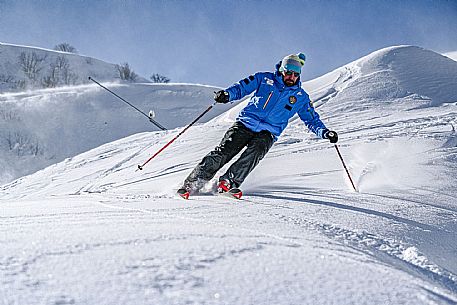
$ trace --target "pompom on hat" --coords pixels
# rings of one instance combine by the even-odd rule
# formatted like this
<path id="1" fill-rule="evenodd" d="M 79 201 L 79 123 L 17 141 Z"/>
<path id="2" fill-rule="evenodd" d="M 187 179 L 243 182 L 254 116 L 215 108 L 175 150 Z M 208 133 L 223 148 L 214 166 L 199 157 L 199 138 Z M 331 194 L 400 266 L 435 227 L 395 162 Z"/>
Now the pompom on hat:
<path id="1" fill-rule="evenodd" d="M 281 64 L 279 70 L 281 72 L 288 71 L 292 71 L 297 73 L 301 73 L 301 69 L 305 62 L 306 58 L 305 54 L 301 53 L 297 53 L 299 54 L 294 54 L 288 55 L 282 59 Z"/>

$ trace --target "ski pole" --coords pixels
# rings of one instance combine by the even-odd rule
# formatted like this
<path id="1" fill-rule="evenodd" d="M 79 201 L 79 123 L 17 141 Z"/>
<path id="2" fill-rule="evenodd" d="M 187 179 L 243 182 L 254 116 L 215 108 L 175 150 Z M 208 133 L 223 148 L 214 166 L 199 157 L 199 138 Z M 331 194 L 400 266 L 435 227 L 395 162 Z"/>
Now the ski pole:
<path id="1" fill-rule="evenodd" d="M 163 130 L 167 130 L 166 128 L 161 125 L 161 124 L 154 120 L 153 119 L 151 115 L 148 115 L 136 107 L 120 96 L 118 95 L 114 92 L 102 85 L 94 79 L 93 78 L 89 76 L 89 80 L 90 80 L 98 85 L 118 98 L 136 110 L 148 118 L 148 120 L 160 129 Z"/>
<path id="2" fill-rule="evenodd" d="M 194 124 L 202 117 L 213 108 L 213 106 L 218 102 L 215 102 L 212 104 L 202 113 L 193 121 L 187 126 L 176 136 L 166 144 L 153 155 L 147 160 L 142 164 L 138 166 L 137 170 L 142 170 L 144 166 L 148 163 L 159 154 L 172 143 L 178 138 Z"/>
<path id="3" fill-rule="evenodd" d="M 336 150 L 342 163 L 345 170 L 354 190 L 357 192 L 357 190 L 352 179 L 348 170 L 341 154 L 337 145 L 338 144 L 334 144 Z"/>

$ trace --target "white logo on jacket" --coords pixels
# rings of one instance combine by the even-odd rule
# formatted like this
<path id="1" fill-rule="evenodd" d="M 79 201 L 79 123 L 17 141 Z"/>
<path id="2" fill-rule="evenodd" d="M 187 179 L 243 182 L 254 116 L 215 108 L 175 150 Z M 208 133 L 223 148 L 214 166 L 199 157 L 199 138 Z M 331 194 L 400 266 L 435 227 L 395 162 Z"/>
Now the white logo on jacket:
<path id="1" fill-rule="evenodd" d="M 250 101 L 251 105 L 252 104 L 257 108 L 258 108 L 258 104 L 259 104 L 260 97 L 254 96 L 253 96 Z"/>
<path id="2" fill-rule="evenodd" d="M 273 80 L 266 77 L 265 76 L 266 84 L 273 86 L 274 85 L 274 81 Z"/>

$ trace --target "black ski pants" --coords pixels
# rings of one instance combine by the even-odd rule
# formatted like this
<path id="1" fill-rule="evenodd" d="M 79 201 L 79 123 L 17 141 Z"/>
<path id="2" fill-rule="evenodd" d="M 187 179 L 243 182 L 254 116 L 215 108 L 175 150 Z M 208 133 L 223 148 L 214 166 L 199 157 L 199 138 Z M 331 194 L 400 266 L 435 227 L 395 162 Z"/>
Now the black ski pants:
<path id="1" fill-rule="evenodd" d="M 228 130 L 220 143 L 214 150 L 207 154 L 188 176 L 184 183 L 184 187 L 190 189 L 198 189 L 202 187 L 204 183 L 212 179 L 220 168 L 221 168 L 240 152 L 245 147 L 247 147 L 241 155 L 238 160 L 233 163 L 226 172 L 219 180 L 225 179 L 231 182 L 232 187 L 239 187 L 248 175 L 266 154 L 274 143 L 274 136 L 268 131 L 254 132 L 247 128 L 240 122 L 235 122 Z"/>

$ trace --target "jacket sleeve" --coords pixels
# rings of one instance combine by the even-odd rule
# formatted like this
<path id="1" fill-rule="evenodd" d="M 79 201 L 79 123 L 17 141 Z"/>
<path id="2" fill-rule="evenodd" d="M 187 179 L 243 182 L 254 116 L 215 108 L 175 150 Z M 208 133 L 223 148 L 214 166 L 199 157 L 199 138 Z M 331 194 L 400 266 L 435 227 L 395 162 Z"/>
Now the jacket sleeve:
<path id="1" fill-rule="evenodd" d="M 250 94 L 259 87 L 260 82 L 262 77 L 262 73 L 256 73 L 255 75 L 251 75 L 248 77 L 234 84 L 225 90 L 225 91 L 229 93 L 229 101 L 239 100 L 245 96 Z"/>
<path id="2" fill-rule="evenodd" d="M 318 136 L 318 137 L 323 138 L 323 134 L 325 130 L 327 130 L 326 126 L 325 125 L 320 119 L 319 115 L 314 109 L 308 99 L 308 103 L 306 103 L 304 107 L 298 112 L 298 115 L 308 128 L 310 130 Z"/>

